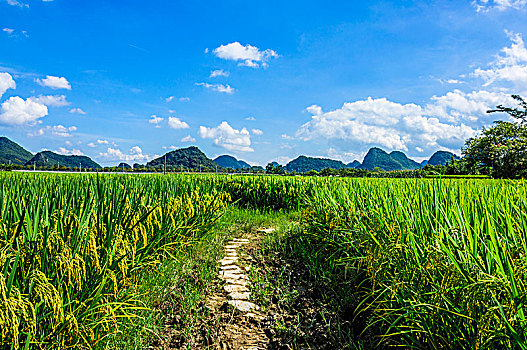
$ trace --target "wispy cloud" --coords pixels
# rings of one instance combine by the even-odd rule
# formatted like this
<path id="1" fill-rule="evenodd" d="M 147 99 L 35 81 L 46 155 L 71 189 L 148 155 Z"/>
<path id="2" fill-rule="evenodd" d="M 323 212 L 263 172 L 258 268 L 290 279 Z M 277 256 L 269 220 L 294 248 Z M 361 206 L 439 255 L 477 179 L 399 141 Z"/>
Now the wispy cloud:
<path id="1" fill-rule="evenodd" d="M 215 91 L 229 94 L 233 94 L 235 90 L 235 89 L 230 86 L 227 83 L 226 85 L 220 84 L 213 84 L 205 83 L 201 82 L 203 83 L 196 83 L 195 85 L 199 86 L 203 86 L 208 89 Z"/>

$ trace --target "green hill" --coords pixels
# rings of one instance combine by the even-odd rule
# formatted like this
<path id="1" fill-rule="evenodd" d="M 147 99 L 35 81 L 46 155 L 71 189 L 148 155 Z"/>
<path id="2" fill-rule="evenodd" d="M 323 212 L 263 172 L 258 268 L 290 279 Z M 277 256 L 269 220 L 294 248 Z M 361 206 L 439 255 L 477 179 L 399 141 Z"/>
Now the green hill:
<path id="1" fill-rule="evenodd" d="M 375 168 L 379 168 L 386 171 L 401 170 L 419 169 L 421 167 L 420 164 L 410 159 L 402 152 L 398 151 L 394 151 L 389 154 L 383 150 L 379 148 L 374 147 L 369 150 L 364 159 L 362 164 L 358 167 L 361 169 L 374 170 Z"/>
<path id="2" fill-rule="evenodd" d="M 63 155 L 55 153 L 51 151 L 43 151 L 38 153 L 25 163 L 25 165 L 40 167 L 48 167 L 59 166 L 71 168 L 77 168 L 80 166 L 83 168 L 99 169 L 102 167 L 90 158 L 86 156 L 68 155 Z"/>
<path id="3" fill-rule="evenodd" d="M 299 156 L 299 157 L 289 162 L 286 166 L 286 170 L 289 172 L 295 171 L 298 172 L 306 172 L 312 170 L 319 171 L 326 168 L 339 169 L 345 168 L 347 167 L 343 162 L 335 160 L 322 158 L 316 158 L 304 156 Z"/>
<path id="4" fill-rule="evenodd" d="M 443 166 L 450 162 L 452 158 L 456 159 L 460 158 L 456 155 L 450 152 L 446 151 L 436 151 L 431 157 L 428 161 L 427 164 L 434 165 L 443 165 Z"/>
<path id="5" fill-rule="evenodd" d="M 199 169 L 201 164 L 202 169 L 207 168 L 211 170 L 216 168 L 217 164 L 206 156 L 200 149 L 194 146 L 189 147 L 176 150 L 166 153 L 166 154 L 147 163 L 145 167 L 154 167 L 163 168 L 165 163 L 165 156 L 166 158 L 166 163 L 167 167 L 182 167 L 186 169 Z"/>
<path id="6" fill-rule="evenodd" d="M 33 157 L 33 154 L 28 151 L 16 143 L 5 137 L 0 137 L 0 163 L 4 164 L 8 164 L 10 163 L 14 164 L 23 165 Z"/>
<path id="7" fill-rule="evenodd" d="M 354 160 L 354 161 L 347 164 L 347 167 L 350 168 L 358 168 L 361 164 L 358 160 Z"/>
<path id="8" fill-rule="evenodd" d="M 247 168 L 251 168 L 251 166 L 247 163 L 241 160 L 237 160 L 235 157 L 228 155 L 222 155 L 214 159 L 214 162 L 220 166 L 221 167 L 235 169 Z"/>

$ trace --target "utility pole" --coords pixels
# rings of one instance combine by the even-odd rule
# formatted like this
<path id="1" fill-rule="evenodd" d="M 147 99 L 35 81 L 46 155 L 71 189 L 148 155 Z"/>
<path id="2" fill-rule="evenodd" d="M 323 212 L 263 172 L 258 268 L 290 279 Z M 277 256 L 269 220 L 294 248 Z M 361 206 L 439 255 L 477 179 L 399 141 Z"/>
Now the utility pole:
<path id="1" fill-rule="evenodd" d="M 79 172 L 82 172 L 81 162 L 80 164 L 79 162 Z"/>
<path id="2" fill-rule="evenodd" d="M 36 171 L 36 163 L 34 160 L 34 171 Z"/>

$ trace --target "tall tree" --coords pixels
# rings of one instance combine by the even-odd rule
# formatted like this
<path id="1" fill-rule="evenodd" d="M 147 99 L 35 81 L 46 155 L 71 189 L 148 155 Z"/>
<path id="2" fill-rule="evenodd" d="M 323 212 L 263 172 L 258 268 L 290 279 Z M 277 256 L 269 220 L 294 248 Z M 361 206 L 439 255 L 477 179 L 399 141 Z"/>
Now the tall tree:
<path id="1" fill-rule="evenodd" d="M 463 150 L 464 158 L 469 168 L 481 171 L 487 168 L 494 177 L 506 178 L 527 177 L 527 103 L 523 98 L 518 95 L 512 95 L 512 98 L 518 101 L 519 108 L 512 108 L 499 105 L 494 109 L 487 111 L 489 113 L 502 112 L 506 113 L 518 121 L 517 122 L 501 121 L 496 121 L 492 127 L 483 129 L 481 135 L 467 140 Z"/>

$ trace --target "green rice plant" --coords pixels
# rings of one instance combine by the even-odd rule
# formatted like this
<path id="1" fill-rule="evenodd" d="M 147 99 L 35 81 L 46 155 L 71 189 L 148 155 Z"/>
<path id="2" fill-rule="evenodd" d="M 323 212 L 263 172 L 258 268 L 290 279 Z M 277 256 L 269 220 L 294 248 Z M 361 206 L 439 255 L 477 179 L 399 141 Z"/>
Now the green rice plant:
<path id="1" fill-rule="evenodd" d="M 121 176 L 0 174 L 0 181 L 0 314 L 0 345 L 17 348 L 23 345 L 41 348 L 93 347 L 103 339 L 119 331 L 119 326 L 123 321 L 132 319 L 143 306 L 135 287 L 140 281 L 142 271 L 155 268 L 159 262 L 206 234 L 221 215 L 226 203 L 230 200 L 228 194 L 216 192 L 209 188 L 206 193 L 200 190 L 199 181 L 188 178 L 149 176 L 131 177 Z"/>
<path id="2" fill-rule="evenodd" d="M 417 180 L 356 179 L 352 180 L 335 180 L 331 183 L 319 183 L 311 197 L 307 197 L 303 225 L 305 233 L 313 242 L 313 254 L 318 254 L 326 269 L 338 274 L 350 267 L 364 271 L 361 294 L 362 301 L 356 305 L 356 315 L 369 315 L 368 330 L 377 334 L 379 344 L 421 348 L 523 348 L 527 346 L 525 308 L 527 194 L 524 182 L 485 180 Z"/>

